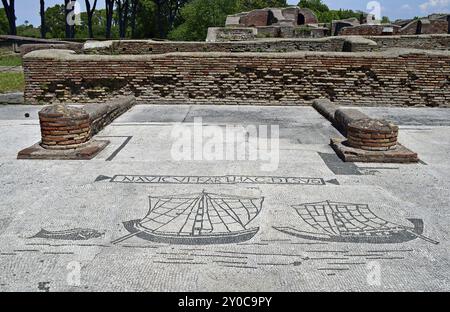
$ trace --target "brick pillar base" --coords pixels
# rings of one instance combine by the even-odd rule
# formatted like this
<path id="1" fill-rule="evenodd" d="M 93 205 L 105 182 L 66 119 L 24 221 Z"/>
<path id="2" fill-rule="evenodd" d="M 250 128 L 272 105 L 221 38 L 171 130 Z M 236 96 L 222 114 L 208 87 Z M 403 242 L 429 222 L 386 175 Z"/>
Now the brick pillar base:
<path id="1" fill-rule="evenodd" d="M 385 151 L 395 149 L 397 145 L 399 127 L 385 120 L 367 119 L 361 119 L 350 123 L 347 128 L 348 145 L 354 148 L 371 151 Z"/>
<path id="2" fill-rule="evenodd" d="M 81 108 L 72 107 L 61 104 L 46 107 L 39 112 L 42 139 L 41 144 L 42 147 L 48 149 L 74 149 L 79 147 L 90 140 L 91 137 L 90 122 L 89 114 Z"/>

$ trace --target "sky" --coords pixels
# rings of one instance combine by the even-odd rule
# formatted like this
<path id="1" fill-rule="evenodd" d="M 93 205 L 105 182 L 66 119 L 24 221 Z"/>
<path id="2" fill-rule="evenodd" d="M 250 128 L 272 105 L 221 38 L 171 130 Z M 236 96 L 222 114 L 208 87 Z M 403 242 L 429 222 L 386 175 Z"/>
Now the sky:
<path id="1" fill-rule="evenodd" d="M 380 0 L 376 1 L 366 0 L 322 0 L 332 9 L 337 9 L 341 8 L 373 12 L 374 8 L 379 7 L 381 16 L 388 16 L 392 20 L 403 18 L 412 18 L 416 16 L 425 16 L 434 13 L 450 13 L 450 0 Z M 39 11 L 39 0 L 16 0 L 16 13 L 18 25 L 28 21 L 32 24 L 37 26 L 40 22 Z M 51 6 L 64 3 L 64 0 L 46 0 L 46 5 Z M 85 0 L 79 0 L 81 11 L 85 11 Z M 288 0 L 289 3 L 294 5 L 298 4 L 299 0 Z M 368 4 L 378 1 L 379 5 L 374 6 L 372 5 L 368 9 Z M 99 7 L 104 8 L 104 0 L 99 0 Z M 0 4 L 0 8 L 4 6 Z"/>

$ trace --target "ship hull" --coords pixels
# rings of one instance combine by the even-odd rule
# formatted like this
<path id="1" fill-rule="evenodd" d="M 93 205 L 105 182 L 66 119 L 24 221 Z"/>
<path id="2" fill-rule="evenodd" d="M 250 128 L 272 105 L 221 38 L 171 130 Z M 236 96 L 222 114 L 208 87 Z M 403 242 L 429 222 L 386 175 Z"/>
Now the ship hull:
<path id="1" fill-rule="evenodd" d="M 353 235 L 352 236 L 348 235 L 335 236 L 318 234 L 318 235 L 312 233 L 300 231 L 293 228 L 287 227 L 273 227 L 277 230 L 286 234 L 296 237 L 309 240 L 323 241 L 330 242 L 353 243 L 381 244 L 392 244 L 403 243 L 417 239 L 421 233 L 416 229 L 406 230 L 386 235 L 375 236 Z"/>
<path id="2" fill-rule="evenodd" d="M 194 235 L 182 235 L 157 232 L 152 231 L 145 228 L 140 225 L 140 220 L 131 220 L 123 223 L 126 230 L 135 236 L 148 241 L 160 243 L 183 245 L 202 245 L 225 244 L 229 244 L 238 243 L 250 240 L 256 235 L 260 228 L 257 228 L 229 233 L 205 234 L 193 236 Z"/>

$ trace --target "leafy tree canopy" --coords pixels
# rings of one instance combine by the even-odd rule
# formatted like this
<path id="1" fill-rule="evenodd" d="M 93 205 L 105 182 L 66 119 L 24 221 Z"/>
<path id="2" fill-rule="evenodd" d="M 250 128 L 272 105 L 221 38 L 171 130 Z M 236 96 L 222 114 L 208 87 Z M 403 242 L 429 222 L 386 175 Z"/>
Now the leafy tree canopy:
<path id="1" fill-rule="evenodd" d="M 0 8 L 0 34 L 7 34 L 8 32 L 9 26 L 5 11 L 5 9 L 4 8 Z"/>
<path id="2" fill-rule="evenodd" d="M 321 13 L 330 11 L 329 7 L 320 0 L 301 0 L 298 5 L 299 7 L 303 8 L 307 8 L 312 10 L 317 13 Z"/>
<path id="3" fill-rule="evenodd" d="M 176 40 L 184 40 L 188 41 L 203 40 L 206 38 L 208 27 L 215 27 L 224 26 L 227 15 L 268 7 L 283 7 L 287 6 L 286 0 L 193 0 L 181 9 L 181 17 L 183 21 L 181 24 L 169 33 L 169 39 Z"/>
<path id="4" fill-rule="evenodd" d="M 138 0 L 139 5 L 136 14 L 136 25 L 133 38 L 155 38 L 159 37 L 185 41 L 202 40 L 206 38 L 208 27 L 217 27 L 224 26 L 227 15 L 269 7 L 284 7 L 288 5 L 286 0 Z M 332 10 L 320 0 L 300 0 L 298 6 L 308 8 L 314 11 L 322 23 L 329 23 L 333 20 L 344 19 L 354 17 L 360 19 L 364 13 L 350 10 Z M 47 8 L 45 13 L 46 23 L 46 38 L 65 38 L 65 15 L 63 1 L 59 4 Z M 94 10 L 92 25 L 94 37 L 100 39 L 105 38 L 106 20 L 106 10 Z M 75 38 L 89 38 L 87 13 L 81 13 L 81 20 L 82 24 L 75 27 Z M 17 26 L 17 35 L 36 37 L 40 37 L 40 28 L 27 24 Z M 4 8 L 0 8 L 0 34 L 7 34 L 9 27 Z M 112 38 L 119 38 L 117 9 L 113 15 Z M 128 26 L 126 32 L 126 37 L 130 38 L 132 34 L 131 19 L 132 21 L 131 10 L 128 11 Z M 382 22 L 389 23 L 389 19 L 384 17 Z"/>

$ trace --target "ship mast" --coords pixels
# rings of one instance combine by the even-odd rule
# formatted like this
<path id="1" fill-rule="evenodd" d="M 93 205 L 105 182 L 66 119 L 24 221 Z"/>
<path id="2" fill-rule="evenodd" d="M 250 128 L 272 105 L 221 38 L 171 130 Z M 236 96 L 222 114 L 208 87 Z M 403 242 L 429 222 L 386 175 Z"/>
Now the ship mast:
<path id="1" fill-rule="evenodd" d="M 204 189 L 201 195 L 201 198 L 198 203 L 198 207 L 196 212 L 195 219 L 193 226 L 192 233 L 193 236 L 201 235 L 201 232 L 203 228 L 203 222 L 205 211 L 206 193 Z"/>

